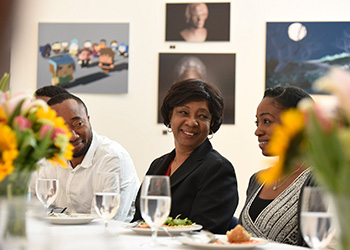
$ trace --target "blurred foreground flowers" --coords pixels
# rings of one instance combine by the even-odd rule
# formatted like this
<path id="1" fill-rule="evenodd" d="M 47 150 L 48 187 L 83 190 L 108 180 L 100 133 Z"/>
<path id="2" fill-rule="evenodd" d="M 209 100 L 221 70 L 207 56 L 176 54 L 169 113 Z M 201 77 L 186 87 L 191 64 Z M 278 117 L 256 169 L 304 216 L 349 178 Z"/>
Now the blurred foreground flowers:
<path id="1" fill-rule="evenodd" d="M 24 180 L 18 179 L 17 173 L 26 172 L 29 177 L 31 173 L 36 170 L 38 161 L 42 159 L 48 159 L 53 165 L 57 163 L 64 167 L 66 166 L 66 160 L 71 160 L 73 153 L 73 147 L 69 142 L 71 134 L 64 122 L 63 118 L 56 116 L 56 112 L 49 107 L 44 101 L 35 99 L 33 95 L 25 93 L 18 93 L 13 95 L 8 91 L 10 74 L 5 73 L 0 82 L 0 195 L 19 194 L 26 194 L 26 190 L 18 190 L 14 189 L 13 185 L 18 184 L 22 181 L 28 183 L 29 180 Z"/>
<path id="2" fill-rule="evenodd" d="M 0 92 L 0 182 L 13 173 L 16 172 L 26 171 L 31 172 L 36 170 L 38 161 L 44 158 L 66 167 L 66 159 L 72 159 L 72 146 L 69 141 L 71 135 L 62 117 L 56 117 L 56 112 L 49 107 L 43 100 L 34 100 L 32 96 L 25 93 L 19 93 L 11 96 L 10 92 Z"/>
<path id="3" fill-rule="evenodd" d="M 48 159 L 51 163 L 66 166 L 66 160 L 71 160 L 73 153 L 73 147 L 69 142 L 71 134 L 64 122 L 63 118 L 56 116 L 56 112 L 49 107 L 44 101 L 35 99 L 32 95 L 24 93 L 18 93 L 12 96 L 9 91 L 5 91 L 9 88 L 9 75 L 5 75 L 0 81 L 0 199 L 1 209 L 5 209 L 6 218 L 2 219 L 0 227 L 3 231 L 0 236 L 0 249 L 6 241 L 11 240 L 17 241 L 26 237 L 26 196 L 28 192 L 28 187 L 32 174 L 38 167 L 38 162 L 42 159 Z"/>

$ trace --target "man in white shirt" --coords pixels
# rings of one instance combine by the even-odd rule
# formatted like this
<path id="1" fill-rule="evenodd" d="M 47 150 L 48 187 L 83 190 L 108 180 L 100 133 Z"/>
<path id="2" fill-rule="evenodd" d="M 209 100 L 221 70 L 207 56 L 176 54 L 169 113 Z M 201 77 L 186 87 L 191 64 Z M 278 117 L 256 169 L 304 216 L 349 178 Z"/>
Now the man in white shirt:
<path id="1" fill-rule="evenodd" d="M 129 222 L 133 217 L 135 211 L 134 202 L 140 184 L 131 158 L 126 150 L 118 143 L 98 134 L 92 130 L 86 106 L 79 98 L 69 93 L 64 93 L 52 97 L 48 102 L 52 109 L 56 111 L 58 116 L 63 117 L 72 134 L 70 141 L 74 147 L 72 160 L 68 162 L 68 168 L 57 167 L 47 164 L 39 172 L 39 178 L 57 178 L 59 181 L 59 191 L 54 204 L 58 207 L 67 207 L 69 212 L 86 213 L 94 213 L 93 199 L 94 193 L 94 178 L 97 172 L 118 172 L 120 176 L 121 197 L 121 201 L 119 209 L 115 219 L 122 221 Z"/>

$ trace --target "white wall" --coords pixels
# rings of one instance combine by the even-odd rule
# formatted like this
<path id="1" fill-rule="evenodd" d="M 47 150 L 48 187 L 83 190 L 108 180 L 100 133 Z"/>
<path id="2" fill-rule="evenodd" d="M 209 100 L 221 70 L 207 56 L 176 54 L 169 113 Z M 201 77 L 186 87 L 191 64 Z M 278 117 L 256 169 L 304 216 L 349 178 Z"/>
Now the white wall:
<path id="1" fill-rule="evenodd" d="M 211 141 L 216 149 L 233 163 L 236 170 L 239 188 L 240 200 L 236 215 L 238 216 L 245 199 L 245 192 L 250 175 L 265 166 L 254 135 L 255 125 L 255 111 L 264 91 L 265 29 L 267 21 L 349 21 L 350 2 L 346 0 L 235 0 L 231 1 L 231 42 L 213 43 L 172 43 L 164 42 L 165 32 L 165 4 L 172 2 L 190 2 L 188 1 L 136 0 L 18 0 L 14 38 L 12 44 L 11 70 L 12 76 L 11 81 L 12 91 L 29 90 L 33 92 L 36 88 L 38 45 L 38 22 L 130 22 L 129 89 L 128 94 L 118 95 L 107 95 L 77 94 L 88 106 L 93 127 L 97 132 L 117 141 L 127 149 L 133 158 L 140 181 L 153 159 L 170 151 L 173 147 L 173 139 L 171 135 L 162 135 L 163 125 L 157 123 L 158 59 L 158 52 L 193 52 L 236 53 L 236 125 L 223 125 Z M 176 44 L 176 51 L 169 49 L 169 44 Z M 212 0 L 209 2 L 224 2 Z"/>

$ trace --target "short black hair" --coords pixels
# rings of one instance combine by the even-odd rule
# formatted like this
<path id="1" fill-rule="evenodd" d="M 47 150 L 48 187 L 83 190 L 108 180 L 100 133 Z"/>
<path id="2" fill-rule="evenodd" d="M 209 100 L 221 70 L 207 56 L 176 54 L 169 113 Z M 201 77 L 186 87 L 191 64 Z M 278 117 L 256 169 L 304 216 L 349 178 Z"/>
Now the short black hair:
<path id="1" fill-rule="evenodd" d="M 210 134 L 215 133 L 220 127 L 222 123 L 223 111 L 224 107 L 223 98 L 219 90 L 213 85 L 205 82 L 199 79 L 185 79 L 187 80 L 180 81 L 173 84 L 168 91 L 163 101 L 161 108 L 161 113 L 163 120 L 164 125 L 169 127 L 172 114 L 174 108 L 185 104 L 192 101 L 201 101 L 206 100 L 212 117 L 210 128 Z"/>
<path id="2" fill-rule="evenodd" d="M 50 106 L 61 103 L 66 100 L 70 99 L 74 99 L 77 103 L 79 103 L 83 105 L 86 112 L 86 115 L 88 115 L 88 110 L 84 102 L 78 97 L 70 93 L 66 92 L 67 93 L 63 93 L 56 95 L 50 99 L 47 103 Z"/>
<path id="3" fill-rule="evenodd" d="M 283 109 L 295 108 L 302 99 L 307 98 L 312 99 L 312 98 L 307 92 L 300 88 L 295 86 L 276 86 L 278 87 L 270 88 L 266 89 L 263 98 L 268 97 L 274 99 L 275 102 Z"/>
<path id="4" fill-rule="evenodd" d="M 52 98 L 53 97 L 56 95 L 63 93 L 70 93 L 67 90 L 60 86 L 56 85 L 50 85 L 39 88 L 35 92 L 35 96 L 44 96 Z"/>

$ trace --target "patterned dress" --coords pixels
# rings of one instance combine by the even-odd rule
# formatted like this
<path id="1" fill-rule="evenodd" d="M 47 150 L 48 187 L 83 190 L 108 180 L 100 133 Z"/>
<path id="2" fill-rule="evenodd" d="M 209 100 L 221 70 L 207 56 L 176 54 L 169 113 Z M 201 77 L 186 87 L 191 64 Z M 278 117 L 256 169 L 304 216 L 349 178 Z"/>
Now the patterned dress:
<path id="1" fill-rule="evenodd" d="M 249 211 L 253 202 L 264 185 L 257 183 L 255 175 L 251 177 L 247 192 L 247 199 L 241 213 L 239 221 L 246 230 L 251 233 L 253 237 L 265 238 L 273 241 L 295 245 L 298 244 L 299 231 L 298 218 L 300 192 L 305 182 L 310 177 L 310 169 L 308 168 L 301 173 L 287 188 L 264 208 L 254 221 L 250 218 Z"/>

